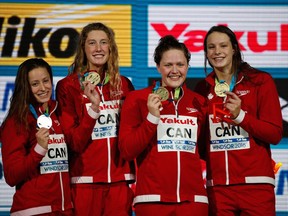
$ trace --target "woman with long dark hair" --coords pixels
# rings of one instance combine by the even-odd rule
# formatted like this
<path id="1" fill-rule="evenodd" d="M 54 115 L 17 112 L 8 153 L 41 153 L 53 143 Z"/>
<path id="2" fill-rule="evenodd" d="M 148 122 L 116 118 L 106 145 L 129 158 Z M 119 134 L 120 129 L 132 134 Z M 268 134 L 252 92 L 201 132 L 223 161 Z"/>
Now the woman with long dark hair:
<path id="1" fill-rule="evenodd" d="M 212 72 L 196 86 L 195 90 L 207 98 L 209 106 L 209 129 L 207 133 L 208 140 L 206 157 L 207 167 L 207 188 L 211 215 L 224 216 L 232 215 L 269 216 L 275 215 L 275 196 L 274 192 L 275 180 L 272 163 L 270 144 L 277 144 L 282 139 L 282 119 L 278 93 L 274 82 L 270 74 L 254 68 L 242 60 L 241 52 L 236 36 L 233 31 L 226 26 L 221 25 L 212 27 L 207 33 L 204 41 L 205 63 L 205 70 L 208 62 L 212 68 Z"/>
<path id="2" fill-rule="evenodd" d="M 11 211 L 11 215 L 21 215 L 25 216 L 34 215 L 48 216 L 63 215 L 73 215 L 72 208 L 68 159 L 68 152 L 61 126 L 58 120 L 57 106 L 57 102 L 51 99 L 52 93 L 52 71 L 50 65 L 42 59 L 38 58 L 32 58 L 25 61 L 19 66 L 17 75 L 15 81 L 15 88 L 12 96 L 9 110 L 7 116 L 1 126 L 2 155 L 5 180 L 11 187 L 16 186 L 16 190 L 13 199 Z"/>

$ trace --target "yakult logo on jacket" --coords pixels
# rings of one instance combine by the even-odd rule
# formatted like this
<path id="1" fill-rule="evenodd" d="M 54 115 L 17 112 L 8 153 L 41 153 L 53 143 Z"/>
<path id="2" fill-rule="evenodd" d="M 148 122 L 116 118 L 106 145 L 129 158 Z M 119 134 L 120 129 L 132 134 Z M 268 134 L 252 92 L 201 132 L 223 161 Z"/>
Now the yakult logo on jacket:
<path id="1" fill-rule="evenodd" d="M 103 104 L 99 106 L 100 111 L 103 110 L 104 110 L 111 109 L 109 110 L 120 109 L 121 107 L 121 103 L 120 102 L 116 102 L 112 104 Z"/>
<path id="2" fill-rule="evenodd" d="M 52 144 L 52 143 L 56 144 L 65 143 L 65 141 L 64 137 L 58 138 L 52 137 L 54 138 L 52 138 L 48 140 L 48 144 Z"/>
<path id="3" fill-rule="evenodd" d="M 193 120 L 188 118 L 186 119 L 170 118 L 160 118 L 160 119 L 163 123 L 172 124 L 183 124 L 188 125 L 186 124 L 196 125 Z"/>

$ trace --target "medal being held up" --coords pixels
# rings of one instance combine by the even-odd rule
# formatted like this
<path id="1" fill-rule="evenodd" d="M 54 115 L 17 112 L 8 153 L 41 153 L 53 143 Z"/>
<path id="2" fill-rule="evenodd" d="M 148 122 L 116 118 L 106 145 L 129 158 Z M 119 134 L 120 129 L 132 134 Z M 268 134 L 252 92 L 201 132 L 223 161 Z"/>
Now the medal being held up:
<path id="1" fill-rule="evenodd" d="M 153 93 L 154 93 L 160 96 L 161 100 L 162 101 L 166 101 L 169 97 L 169 92 L 165 87 L 161 86 L 160 87 L 160 83 L 158 80 L 155 84 L 155 87 L 153 89 Z"/>
<path id="2" fill-rule="evenodd" d="M 48 116 L 44 114 L 40 115 L 37 119 L 37 126 L 40 128 L 45 128 L 50 129 L 52 125 L 52 121 L 50 117 L 51 116 Z"/>
<path id="3" fill-rule="evenodd" d="M 35 109 L 32 104 L 29 104 L 29 108 L 32 114 L 36 120 L 37 122 L 37 127 L 40 128 L 45 128 L 50 129 L 52 126 L 52 119 L 51 119 L 49 114 L 48 107 L 46 109 L 45 113 L 40 115 L 41 116 L 38 116 Z"/>
<path id="4" fill-rule="evenodd" d="M 91 83 L 91 84 L 95 85 L 99 84 L 101 79 L 100 75 L 96 72 L 95 71 L 91 71 L 84 74 L 84 81 L 90 81 Z"/>
<path id="5" fill-rule="evenodd" d="M 230 87 L 229 86 L 226 82 L 221 80 L 220 82 L 216 82 L 216 84 L 214 88 L 214 90 L 217 96 L 221 97 L 225 97 L 226 96 L 225 92 L 229 91 Z"/>
<path id="6" fill-rule="evenodd" d="M 160 87 L 156 89 L 155 88 L 154 93 L 160 96 L 161 100 L 161 101 L 165 101 L 169 98 L 169 94 L 168 90 L 164 87 Z"/>

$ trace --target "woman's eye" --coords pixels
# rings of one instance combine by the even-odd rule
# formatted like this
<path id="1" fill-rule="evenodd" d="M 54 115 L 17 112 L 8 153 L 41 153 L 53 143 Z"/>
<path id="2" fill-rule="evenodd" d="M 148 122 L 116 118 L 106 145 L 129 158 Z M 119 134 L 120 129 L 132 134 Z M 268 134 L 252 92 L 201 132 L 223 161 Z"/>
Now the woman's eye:
<path id="1" fill-rule="evenodd" d="M 101 45 L 102 43 L 103 45 L 109 43 L 106 41 L 101 41 Z"/>
<path id="2" fill-rule="evenodd" d="M 32 83 L 31 86 L 33 87 L 37 87 L 38 83 Z"/>

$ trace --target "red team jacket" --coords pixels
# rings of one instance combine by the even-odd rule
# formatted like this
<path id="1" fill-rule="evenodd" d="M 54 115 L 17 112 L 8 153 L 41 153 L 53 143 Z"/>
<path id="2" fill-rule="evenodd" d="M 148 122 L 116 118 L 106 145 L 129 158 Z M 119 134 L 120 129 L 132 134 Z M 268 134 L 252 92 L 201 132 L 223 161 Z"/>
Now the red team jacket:
<path id="1" fill-rule="evenodd" d="M 124 120 L 120 122 L 119 143 L 119 147 L 122 155 L 128 160 L 132 160 L 137 157 L 137 166 L 138 164 L 136 191 L 134 203 L 157 202 L 180 202 L 187 201 L 208 203 L 206 192 L 204 186 L 200 158 L 198 153 L 199 147 L 205 143 L 199 143 L 200 129 L 204 132 L 205 113 L 204 98 L 198 94 L 191 91 L 184 85 L 182 88 L 182 95 L 177 101 L 163 102 L 163 109 L 161 113 L 160 119 L 148 113 L 147 102 L 148 95 L 151 93 L 154 86 L 132 92 L 128 95 L 123 105 L 121 115 Z"/>
<path id="2" fill-rule="evenodd" d="M 245 73 L 249 81 L 244 78 L 243 70 L 239 74 L 233 92 L 240 97 L 242 110 L 236 120 L 240 119 L 240 124 L 236 125 L 232 123 L 228 124 L 223 121 L 223 116 L 214 107 L 222 109 L 223 98 L 216 96 L 214 91 L 215 81 L 215 72 L 210 73 L 207 78 L 197 86 L 195 90 L 207 98 L 209 102 L 209 114 L 210 142 L 207 148 L 208 152 L 207 163 L 207 186 L 226 185 L 249 183 L 266 183 L 275 185 L 275 179 L 271 162 L 271 157 L 270 144 L 276 144 L 281 140 L 282 134 L 282 119 L 280 105 L 277 90 L 271 75 L 251 68 L 252 69 L 246 69 Z M 213 115 L 213 105 L 216 112 L 216 116 Z"/>
<path id="3" fill-rule="evenodd" d="M 49 101 L 49 110 L 52 121 L 52 126 L 50 129 L 50 137 L 48 145 L 48 151 L 42 148 L 37 142 L 35 135 L 37 131 L 36 126 L 36 118 L 29 112 L 27 120 L 31 129 L 29 132 L 23 128 L 18 135 L 16 132 L 16 124 L 13 118 L 8 119 L 3 130 L 1 135 L 2 147 L 2 154 L 4 170 L 5 180 L 11 187 L 16 186 L 16 191 L 14 195 L 11 211 L 11 215 L 27 215 L 48 213 L 54 211 L 63 211 L 72 208 L 70 185 L 70 180 L 68 171 L 68 153 L 61 126 L 55 113 L 57 106 L 56 101 Z M 34 107 L 39 117 L 39 107 Z M 61 165 L 56 165 L 57 161 Z"/>
<path id="4" fill-rule="evenodd" d="M 122 95 L 120 100 L 111 100 L 109 92 L 109 88 L 110 84 L 108 83 L 96 88 L 99 93 L 102 97 L 102 101 L 100 105 L 100 115 L 97 120 L 88 115 L 90 103 L 89 99 L 83 94 L 77 74 L 73 74 L 59 81 L 56 88 L 57 98 L 60 105 L 60 119 L 71 155 L 69 160 L 70 166 L 71 184 L 84 183 L 107 183 L 123 181 L 131 181 L 135 180 L 133 163 L 129 163 L 121 158 L 118 148 L 118 130 L 121 106 L 128 92 L 134 89 L 130 81 L 125 77 L 121 76 L 122 84 L 122 92 L 114 92 L 114 94 Z"/>

